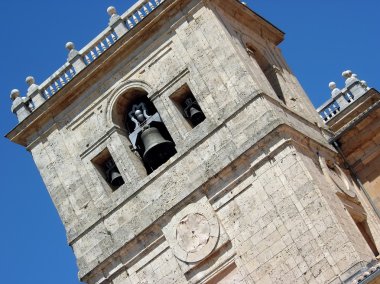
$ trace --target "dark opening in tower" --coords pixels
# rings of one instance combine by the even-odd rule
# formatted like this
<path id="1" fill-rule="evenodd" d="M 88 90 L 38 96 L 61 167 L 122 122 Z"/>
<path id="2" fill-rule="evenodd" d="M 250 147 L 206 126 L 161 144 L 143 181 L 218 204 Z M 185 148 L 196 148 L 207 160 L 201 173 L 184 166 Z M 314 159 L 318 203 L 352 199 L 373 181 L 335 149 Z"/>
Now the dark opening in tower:
<path id="1" fill-rule="evenodd" d="M 129 135 L 130 140 L 134 151 L 136 151 L 141 158 L 148 174 L 149 174 L 166 162 L 174 155 L 176 154 L 175 144 L 153 103 L 145 96 L 141 96 L 130 103 L 126 111 L 125 122 Z"/>
<path id="2" fill-rule="evenodd" d="M 177 108 L 181 113 L 191 127 L 193 128 L 201 123 L 206 119 L 205 115 L 193 94 L 187 84 L 185 84 L 174 93 L 170 97 L 175 104 Z"/>
<path id="3" fill-rule="evenodd" d="M 97 169 L 100 174 L 104 179 L 113 191 L 114 191 L 124 184 L 124 181 L 116 164 L 108 149 L 106 148 L 92 160 L 92 162 Z"/>

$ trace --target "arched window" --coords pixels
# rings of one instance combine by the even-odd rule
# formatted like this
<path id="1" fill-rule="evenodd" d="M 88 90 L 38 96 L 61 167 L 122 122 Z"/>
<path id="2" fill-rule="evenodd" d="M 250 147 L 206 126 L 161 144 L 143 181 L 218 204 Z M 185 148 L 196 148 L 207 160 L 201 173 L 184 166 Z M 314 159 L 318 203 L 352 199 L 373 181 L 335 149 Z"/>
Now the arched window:
<path id="1" fill-rule="evenodd" d="M 281 100 L 285 102 L 284 97 L 283 91 L 282 91 L 280 82 L 279 81 L 276 73 L 276 69 L 274 67 L 261 52 L 248 45 L 247 44 L 246 49 L 251 59 L 255 61 L 265 76 L 272 89 L 273 89 L 275 93 Z"/>
<path id="2" fill-rule="evenodd" d="M 139 93 L 134 95 L 125 109 L 125 126 L 127 130 L 129 139 L 132 145 L 131 149 L 139 155 L 146 169 L 148 174 L 152 172 L 171 158 L 176 152 L 175 145 L 172 138 L 153 103 L 147 98 L 146 94 Z"/>

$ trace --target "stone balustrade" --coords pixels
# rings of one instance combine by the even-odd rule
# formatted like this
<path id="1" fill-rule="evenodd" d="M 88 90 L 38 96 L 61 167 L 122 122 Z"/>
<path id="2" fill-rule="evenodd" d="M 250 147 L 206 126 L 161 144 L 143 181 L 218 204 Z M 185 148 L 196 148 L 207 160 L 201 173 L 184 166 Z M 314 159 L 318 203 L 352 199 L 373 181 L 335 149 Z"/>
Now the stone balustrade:
<path id="1" fill-rule="evenodd" d="M 366 82 L 358 79 L 356 74 L 354 74 L 349 70 L 342 72 L 342 75 L 345 79 L 345 87 L 342 89 L 337 88 L 335 82 L 330 82 L 329 87 L 331 90 L 331 98 L 318 108 L 317 110 L 321 117 L 325 123 L 329 122 L 332 118 L 336 116 L 360 97 L 364 95 L 369 89 Z"/>
<path id="2" fill-rule="evenodd" d="M 134 28 L 149 14 L 165 0 L 141 0 L 136 3 L 123 14 L 120 17 L 114 7 L 109 7 L 107 11 L 110 17 L 108 27 L 89 43 L 79 51 L 75 49 L 75 45 L 70 41 L 65 45 L 69 52 L 67 62 L 40 85 L 36 84 L 34 78 L 30 76 L 26 78 L 28 89 L 26 97 L 20 97 L 20 92 L 16 89 L 12 90 L 11 95 L 12 104 L 11 111 L 17 116 L 19 123 L 26 118 L 41 105 L 52 96 L 56 94 L 61 89 L 80 72 L 93 62 L 104 52 L 109 48 L 120 38 L 129 31 Z"/>
<path id="3" fill-rule="evenodd" d="M 104 31 L 92 41 L 83 48 L 80 52 L 80 53 L 85 64 L 88 65 L 94 61 L 105 51 L 110 47 L 116 42 L 118 38 L 114 31 L 110 28 L 109 28 Z"/>
<path id="4" fill-rule="evenodd" d="M 56 93 L 62 88 L 76 75 L 76 71 L 74 67 L 68 62 L 67 62 L 40 85 L 39 88 L 45 99 L 47 99 L 54 95 Z"/>

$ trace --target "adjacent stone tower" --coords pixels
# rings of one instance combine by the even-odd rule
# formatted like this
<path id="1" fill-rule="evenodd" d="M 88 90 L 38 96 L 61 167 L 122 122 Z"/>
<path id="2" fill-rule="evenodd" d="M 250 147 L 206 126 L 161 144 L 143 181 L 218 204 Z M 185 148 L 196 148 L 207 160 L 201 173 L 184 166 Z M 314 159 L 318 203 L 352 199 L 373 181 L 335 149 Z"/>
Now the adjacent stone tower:
<path id="1" fill-rule="evenodd" d="M 71 42 L 66 45 L 70 51 L 67 63 L 42 84 L 37 86 L 32 77 L 26 78 L 29 86 L 27 97 L 21 98 L 17 90 L 12 91 L 12 110 L 21 122 L 6 136 L 29 149 L 66 228 L 68 241 L 77 258 L 80 279 L 87 283 L 339 283 L 351 279 L 374 259 L 380 245 L 378 220 L 362 193 L 342 166 L 342 162 L 334 149 L 325 139 L 330 133 L 321 128 L 322 122 L 277 47 L 285 34 L 237 0 L 189 0 L 153 1 L 141 0 L 120 17 L 111 6 L 109 27 L 81 51 L 77 51 Z M 355 218 L 359 218 L 366 229 L 359 228 Z"/>
<path id="2" fill-rule="evenodd" d="M 335 82 L 331 82 L 329 85 L 332 91 L 331 98 L 322 105 L 318 110 L 327 127 L 334 133 L 330 141 L 342 156 L 353 175 L 358 179 L 361 186 L 367 193 L 378 215 L 380 216 L 380 107 L 380 94 L 376 89 L 368 87 L 366 82 L 358 79 L 356 74 L 349 70 L 342 73 L 345 80 L 343 89 L 337 89 Z"/>

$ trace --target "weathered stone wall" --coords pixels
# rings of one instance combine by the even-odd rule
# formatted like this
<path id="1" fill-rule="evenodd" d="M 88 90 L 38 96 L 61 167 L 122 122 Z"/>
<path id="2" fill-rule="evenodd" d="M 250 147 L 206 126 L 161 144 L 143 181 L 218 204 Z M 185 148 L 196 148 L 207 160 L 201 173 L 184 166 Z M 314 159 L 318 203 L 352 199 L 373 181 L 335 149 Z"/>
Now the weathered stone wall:
<path id="1" fill-rule="evenodd" d="M 156 221 L 159 227 L 151 226 L 151 230 L 158 232 L 154 235 L 147 230 L 137 237 L 141 240 L 133 241 L 114 256 L 114 262 L 107 265 L 127 270 L 116 279 L 128 279 L 134 283 L 140 282 L 155 283 L 160 272 L 155 272 L 156 263 L 171 257 L 167 249 L 177 254 L 177 258 L 182 257 L 176 248 L 178 244 L 170 236 L 170 231 L 176 228 L 181 217 L 189 213 L 215 214 L 220 226 L 220 235 L 214 252 L 201 261 L 189 265 L 176 259 L 176 263 L 166 260 L 171 266 L 164 270 L 173 278 L 165 278 L 168 283 L 184 281 L 183 275 L 192 283 L 205 281 L 222 272 L 227 267 L 236 266 L 234 278 L 249 281 L 286 281 L 304 283 L 315 281 L 322 283 L 332 280 L 339 274 L 344 280 L 373 257 L 364 241 L 352 240 L 342 228 L 342 225 L 355 230 L 354 224 L 345 224 L 330 206 L 322 191 L 330 198 L 334 198 L 334 189 L 328 187 L 318 188 L 326 177 L 318 176 L 322 181 L 316 180 L 311 171 L 319 171 L 312 158 L 299 151 L 302 147 L 288 140 L 292 134 L 281 131 L 270 134 L 253 148 L 216 175 L 202 186 L 199 191 L 194 192 Z M 105 264 L 100 273 L 102 278 L 110 269 Z M 162 194 L 158 200 L 167 201 Z M 161 229 L 167 241 L 162 240 Z M 362 245 L 359 251 L 355 242 Z M 188 185 L 181 183 L 184 191 Z M 209 212 L 203 213 L 204 208 L 209 208 Z M 179 265 L 181 273 L 175 272 Z M 141 254 L 136 257 L 136 249 Z M 165 187 L 171 191 L 176 188 Z M 184 209 L 186 214 L 179 215 Z M 150 235 L 156 237 L 149 240 Z M 281 136 L 289 137 L 284 140 Z"/>
<path id="2" fill-rule="evenodd" d="M 282 104 L 273 93 L 255 66 L 251 68 L 242 50 L 231 37 L 230 30 L 221 24 L 221 14 L 215 15 L 215 6 L 205 7 L 203 1 L 192 0 L 173 7 L 169 16 L 162 17 L 148 36 L 138 39 L 134 50 L 123 55 L 108 72 L 99 67 L 97 82 L 83 87 L 83 94 L 48 122 L 38 133 L 39 138 L 29 146 L 38 167 L 67 230 L 68 239 L 77 257 L 81 278 L 88 283 L 209 283 L 222 279 L 251 282 L 262 281 L 306 283 L 330 281 L 340 276 L 343 280 L 353 264 L 357 269 L 372 259 L 371 253 L 364 241 L 359 239 L 355 224 L 347 217 L 340 219 L 344 209 L 331 187 L 324 180 L 315 151 L 303 152 L 299 141 L 322 148 L 331 158 L 336 155 L 310 117 L 302 118 L 302 110 L 311 110 L 297 82 L 290 78 L 292 91 L 301 99 L 296 104 L 303 105 L 299 110 Z M 146 175 L 138 158 L 129 148 L 129 143 L 123 123 L 123 105 L 137 92 L 147 94 L 158 110 L 176 145 L 177 154 L 150 175 Z M 206 120 L 193 129 L 189 128 L 169 96 L 185 84 L 192 90 L 206 116 Z M 125 184 L 113 192 L 91 161 L 104 149 L 108 149 L 123 177 Z M 243 7 L 237 2 L 229 1 L 237 7 Z"/>
<path id="3" fill-rule="evenodd" d="M 146 42 L 138 55 L 134 53 L 119 64 L 115 69 L 115 73 L 107 75 L 96 84 L 87 89 L 83 95 L 68 108 L 62 111 L 54 120 L 55 125 L 42 136 L 40 144 L 33 145 L 32 152 L 44 175 L 46 164 L 50 164 L 42 153 L 46 150 L 51 151 L 50 160 L 66 191 L 71 189 L 77 193 L 69 192 L 70 197 L 55 199 L 59 208 L 62 204 L 71 205 L 67 212 L 59 210 L 63 219 L 68 219 L 64 214 L 74 209 L 76 217 L 70 216 L 72 227 L 81 230 L 83 226 L 77 226 L 78 222 L 93 222 L 93 215 L 104 214 L 108 207 L 115 207 L 115 197 L 110 198 L 104 191 L 104 186 L 90 161 L 106 145 L 124 171 L 122 173 L 130 187 L 135 187 L 141 180 L 142 172 L 134 169 L 140 164 L 128 149 L 128 142 L 124 135 L 115 130 L 111 114 L 114 101 L 126 88 L 145 90 L 154 102 L 175 142 L 179 153 L 184 152 L 220 124 L 260 91 L 256 84 L 244 69 L 244 65 L 235 58 L 234 50 L 223 30 L 218 30 L 218 23 L 209 10 L 204 8 L 193 10 L 195 20 L 182 22 L 177 28 L 174 35 L 172 31 L 170 39 L 167 32 L 160 38 L 153 38 Z M 168 97 L 184 84 L 188 84 L 206 115 L 207 121 L 190 137 L 179 112 Z M 48 187 L 53 197 L 60 187 Z M 215 36 L 210 45 L 206 40 L 208 33 Z M 68 230 L 70 240 L 80 233 Z M 63 171 L 61 167 L 66 167 L 70 164 L 70 171 Z M 202 27 L 213 30 L 202 31 Z"/>
<path id="4" fill-rule="evenodd" d="M 368 260 L 373 259 L 374 254 L 370 249 L 359 229 L 355 224 L 353 217 L 345 206 L 347 204 L 358 209 L 359 213 L 364 213 L 363 217 L 368 223 L 372 234 L 375 238 L 375 241 L 379 247 L 379 240 L 377 236 L 379 233 L 379 224 L 376 215 L 361 190 L 354 184 L 353 180 L 345 170 L 343 179 L 347 179 L 348 189 L 343 181 L 337 185 L 331 178 L 331 170 L 326 165 L 324 160 L 326 159 L 334 162 L 336 166 L 343 168 L 338 159 L 317 146 L 313 154 L 304 148 L 299 148 L 299 154 L 304 164 L 309 170 L 310 175 L 313 177 L 313 184 L 317 185 L 320 190 L 320 194 L 324 199 L 329 212 L 321 212 L 315 209 L 313 221 L 316 229 L 324 241 L 328 242 L 328 249 L 336 260 L 336 265 L 341 268 L 354 265 L 356 260 L 351 256 L 354 249 L 362 260 Z M 329 225 L 333 218 L 338 225 L 336 228 Z M 314 166 L 319 163 L 319 167 Z"/>
<path id="5" fill-rule="evenodd" d="M 320 123 L 320 118 L 317 114 L 313 105 L 295 76 L 286 62 L 280 50 L 273 41 L 273 34 L 268 28 L 261 25 L 253 19 L 245 19 L 243 16 L 247 11 L 235 7 L 227 4 L 215 6 L 215 12 L 221 22 L 229 32 L 237 50 L 237 54 L 241 57 L 251 75 L 263 90 L 268 94 L 283 101 L 288 108 L 313 122 Z M 259 66 L 260 57 L 264 59 L 267 66 Z M 254 51 L 251 55 L 249 50 Z"/>

